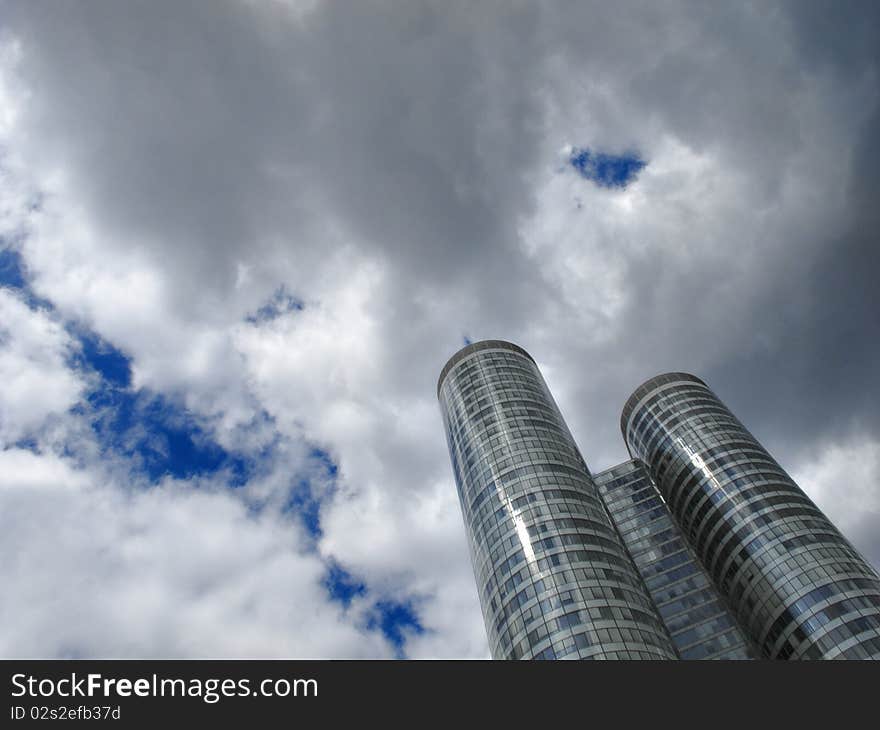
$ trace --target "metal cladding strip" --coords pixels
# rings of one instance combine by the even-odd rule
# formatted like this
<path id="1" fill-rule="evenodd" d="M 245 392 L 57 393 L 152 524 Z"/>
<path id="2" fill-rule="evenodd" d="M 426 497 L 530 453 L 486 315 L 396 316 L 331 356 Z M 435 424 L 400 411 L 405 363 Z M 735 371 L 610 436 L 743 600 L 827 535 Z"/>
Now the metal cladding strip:
<path id="1" fill-rule="evenodd" d="M 440 391 L 447 375 L 452 369 L 466 358 L 479 352 L 491 349 L 504 349 L 522 354 L 534 363 L 533 359 L 529 353 L 519 346 L 509 342 L 501 340 L 486 340 L 468 344 L 453 355 L 448 361 L 442 370 L 437 382 L 437 396 L 440 397 Z"/>
<path id="2" fill-rule="evenodd" d="M 880 658 L 880 578 L 875 571 L 703 381 L 687 374 L 671 373 L 647 380 L 628 400 L 621 419 L 622 431 L 631 455 L 644 461 L 678 524 L 742 626 L 767 658 Z"/>

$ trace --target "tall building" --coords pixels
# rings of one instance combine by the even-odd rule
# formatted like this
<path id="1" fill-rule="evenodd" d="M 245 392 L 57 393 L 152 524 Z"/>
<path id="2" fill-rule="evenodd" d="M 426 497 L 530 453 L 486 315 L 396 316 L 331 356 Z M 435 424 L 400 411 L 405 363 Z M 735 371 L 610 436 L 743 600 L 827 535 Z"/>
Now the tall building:
<path id="1" fill-rule="evenodd" d="M 624 407 L 620 428 L 633 460 L 592 477 L 533 359 L 520 346 L 492 339 L 467 345 L 447 362 L 438 381 L 438 395 L 491 651 L 494 658 L 716 658 L 880 658 L 880 577 L 700 379 L 680 372 L 659 376 L 638 387 Z"/>
<path id="2" fill-rule="evenodd" d="M 634 561 L 682 659 L 749 659 L 758 657 L 745 633 L 740 628 L 720 595 L 675 523 L 665 503 L 642 463 L 635 459 L 594 475 L 594 480 L 626 547 Z"/>
<path id="3" fill-rule="evenodd" d="M 438 393 L 461 506 L 468 531 L 470 550 L 492 656 L 497 659 L 608 658 L 639 659 L 675 659 L 676 651 L 638 573 L 602 503 L 589 472 L 534 361 L 524 350 L 508 342 L 486 341 L 469 345 L 450 358 L 439 378 Z"/>
<path id="4" fill-rule="evenodd" d="M 648 380 L 631 395 L 622 411 L 621 430 L 631 454 L 645 462 L 677 522 L 745 630 L 767 658 L 880 658 L 880 577 L 701 379 L 684 373 L 669 373 Z"/>

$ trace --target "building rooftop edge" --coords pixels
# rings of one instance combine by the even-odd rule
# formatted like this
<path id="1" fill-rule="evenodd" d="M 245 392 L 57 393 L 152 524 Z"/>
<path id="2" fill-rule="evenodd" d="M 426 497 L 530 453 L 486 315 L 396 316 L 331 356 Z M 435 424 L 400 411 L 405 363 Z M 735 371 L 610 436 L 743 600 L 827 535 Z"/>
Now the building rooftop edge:
<path id="1" fill-rule="evenodd" d="M 509 341 L 492 339 L 494 340 L 483 340 L 471 343 L 466 345 L 451 356 L 441 371 L 437 385 L 437 396 L 439 400 L 442 385 L 446 377 L 453 368 L 462 360 L 471 354 L 478 351 L 492 349 L 506 349 L 523 355 L 534 363 L 534 359 L 525 349 Z"/>
<path id="2" fill-rule="evenodd" d="M 646 468 L 646 466 L 642 460 L 636 457 L 632 457 L 619 463 L 595 472 L 590 472 L 595 483 L 602 477 L 607 475 L 615 470 L 625 466 L 639 467 Z"/>
<path id="3" fill-rule="evenodd" d="M 668 371 L 670 372 L 661 373 L 646 380 L 633 390 L 631 394 L 627 399 L 621 411 L 620 424 L 620 428 L 625 444 L 629 447 L 626 437 L 626 423 L 630 415 L 636 404 L 652 386 L 656 381 L 669 376 L 679 376 L 683 379 L 693 381 L 699 383 L 708 388 L 709 386 L 700 378 L 692 374 L 681 371 Z"/>

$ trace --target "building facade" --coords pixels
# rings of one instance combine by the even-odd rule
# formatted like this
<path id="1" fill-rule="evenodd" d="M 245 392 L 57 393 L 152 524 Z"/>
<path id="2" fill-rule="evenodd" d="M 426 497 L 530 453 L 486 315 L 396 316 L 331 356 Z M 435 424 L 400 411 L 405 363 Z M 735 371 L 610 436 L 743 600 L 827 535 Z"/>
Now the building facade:
<path id="1" fill-rule="evenodd" d="M 758 656 L 746 634 L 741 630 L 726 604 L 678 528 L 664 501 L 642 463 L 635 459 L 594 475 L 594 480 L 626 547 L 634 561 L 682 659 L 752 659 Z"/>
<path id="2" fill-rule="evenodd" d="M 438 394 L 492 656 L 499 659 L 563 658 L 586 659 L 671 659 L 677 656 L 670 637 L 610 519 L 578 449 L 533 359 L 519 347 L 499 340 L 470 344 L 451 358 L 440 375 Z"/>
<path id="3" fill-rule="evenodd" d="M 631 455 L 644 461 L 677 522 L 744 629 L 768 659 L 828 658 L 880 658 L 880 577 L 701 379 L 685 373 L 669 373 L 648 380 L 626 401 L 620 427 Z"/>
<path id="4" fill-rule="evenodd" d="M 501 659 L 613 659 L 880 658 L 880 577 L 700 378 L 680 372 L 656 376 L 639 387 L 626 402 L 621 419 L 622 434 L 633 460 L 592 476 L 533 359 L 520 346 L 492 339 L 467 345 L 450 359 L 441 372 L 437 391 L 492 656 Z"/>

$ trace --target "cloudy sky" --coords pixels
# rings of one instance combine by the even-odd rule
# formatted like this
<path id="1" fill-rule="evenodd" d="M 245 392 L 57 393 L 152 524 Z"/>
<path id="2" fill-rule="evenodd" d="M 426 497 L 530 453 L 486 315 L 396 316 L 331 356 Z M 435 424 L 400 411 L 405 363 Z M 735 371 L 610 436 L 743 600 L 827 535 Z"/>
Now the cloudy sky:
<path id="1" fill-rule="evenodd" d="M 880 288 L 877 284 L 880 183 L 880 10 L 875 2 L 347 2 L 262 0 L 219 2 L 0 2 L 0 554 L 0 655 L 54 657 L 486 657 L 488 652 L 435 394 L 438 371 L 466 339 L 509 338 L 534 354 L 593 471 L 626 459 L 617 423 L 624 399 L 645 378 L 674 368 L 702 376 L 876 566 L 880 563 Z"/>

